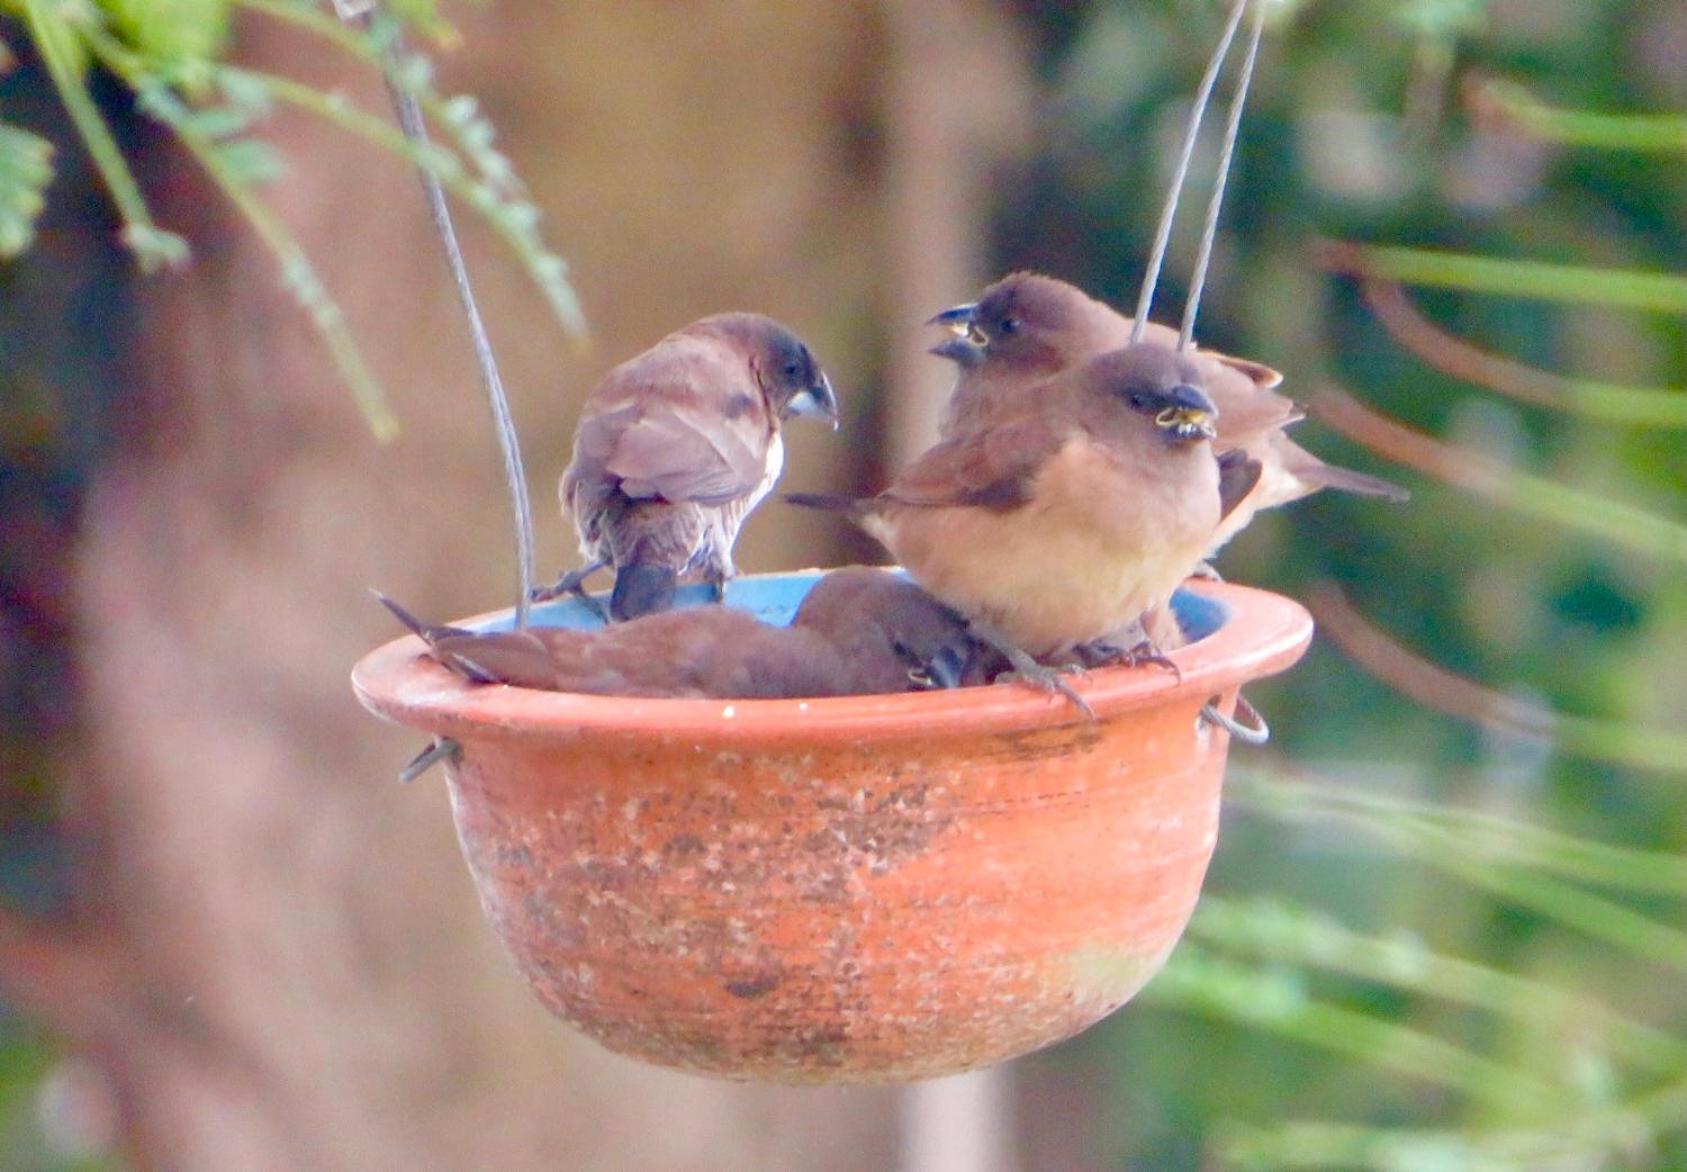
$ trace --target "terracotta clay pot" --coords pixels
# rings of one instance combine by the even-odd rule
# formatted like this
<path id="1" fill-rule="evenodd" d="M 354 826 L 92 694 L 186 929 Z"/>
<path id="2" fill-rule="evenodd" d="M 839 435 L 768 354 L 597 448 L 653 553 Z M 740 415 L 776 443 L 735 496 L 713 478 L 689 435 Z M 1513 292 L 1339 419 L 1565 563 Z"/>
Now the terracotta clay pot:
<path id="1" fill-rule="evenodd" d="M 1124 1004 L 1164 962 L 1192 913 L 1216 839 L 1221 779 L 1230 737 L 1197 715 L 1214 698 L 1229 713 L 1239 685 L 1289 667 L 1309 644 L 1312 620 L 1297 603 L 1256 589 L 1199 583 L 1176 600 L 1185 627 L 1213 632 L 1172 655 L 1183 679 L 1157 667 L 1103 669 L 1076 683 L 1101 719 L 1090 724 L 1065 701 L 1019 684 L 896 696 L 777 701 L 637 700 L 466 685 L 422 655 L 420 641 L 407 636 L 370 653 L 352 673 L 357 696 L 375 714 L 461 743 L 446 772 L 459 839 L 490 922 L 546 1006 L 611 1049 L 661 1064 L 710 1074 L 794 1082 L 901 1081 L 955 1073 L 1020 1055 L 1073 1035 Z M 750 577 L 733 582 L 728 602 L 784 619 L 815 574 Z M 537 609 L 538 624 L 577 625 L 574 603 Z"/>

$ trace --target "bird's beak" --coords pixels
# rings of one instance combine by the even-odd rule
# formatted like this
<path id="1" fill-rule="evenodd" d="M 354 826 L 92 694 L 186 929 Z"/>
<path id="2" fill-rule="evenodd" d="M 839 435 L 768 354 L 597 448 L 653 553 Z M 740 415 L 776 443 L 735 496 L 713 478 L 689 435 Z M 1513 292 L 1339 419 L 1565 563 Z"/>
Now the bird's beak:
<path id="1" fill-rule="evenodd" d="M 1165 396 L 1167 404 L 1155 417 L 1155 423 L 1178 440 L 1213 439 L 1216 433 L 1214 425 L 1218 412 L 1210 397 L 1201 388 L 1183 384 L 1172 388 Z"/>
<path id="2" fill-rule="evenodd" d="M 976 326 L 977 303 L 966 303 L 943 311 L 928 319 L 926 325 L 940 325 L 950 330 L 957 339 L 962 339 L 981 349 L 988 344 L 988 337 Z"/>
<path id="3" fill-rule="evenodd" d="M 839 403 L 828 377 L 822 373 L 818 382 L 806 388 L 791 398 L 787 410 L 790 415 L 818 418 L 829 422 L 833 430 L 838 429 L 840 417 Z"/>
<path id="4" fill-rule="evenodd" d="M 983 363 L 986 357 L 984 348 L 962 335 L 957 335 L 929 348 L 928 353 L 953 361 L 963 369 L 971 369 Z"/>
<path id="5" fill-rule="evenodd" d="M 937 650 L 925 667 L 925 676 L 936 689 L 951 689 L 959 687 L 965 672 L 966 665 L 962 653 L 955 648 L 946 646 Z"/>

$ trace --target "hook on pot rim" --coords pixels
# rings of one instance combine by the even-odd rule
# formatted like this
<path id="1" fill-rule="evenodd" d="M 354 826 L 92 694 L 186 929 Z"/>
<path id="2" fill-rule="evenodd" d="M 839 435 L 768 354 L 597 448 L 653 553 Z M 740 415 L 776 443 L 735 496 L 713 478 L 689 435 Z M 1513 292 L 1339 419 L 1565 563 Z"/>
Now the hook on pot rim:
<path id="1" fill-rule="evenodd" d="M 1238 695 L 1234 706 L 1238 715 L 1244 714 L 1250 723 L 1244 725 L 1234 717 L 1226 715 L 1219 710 L 1216 701 L 1204 705 L 1199 714 L 1202 719 L 1228 732 L 1232 738 L 1246 744 L 1258 746 L 1268 743 L 1271 735 L 1269 726 L 1258 710 L 1242 696 Z"/>

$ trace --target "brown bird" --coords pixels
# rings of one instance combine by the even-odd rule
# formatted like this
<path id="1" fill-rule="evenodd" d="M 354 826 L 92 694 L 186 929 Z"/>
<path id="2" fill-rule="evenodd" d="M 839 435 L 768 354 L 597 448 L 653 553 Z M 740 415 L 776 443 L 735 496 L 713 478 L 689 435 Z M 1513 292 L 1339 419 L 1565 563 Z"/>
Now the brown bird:
<path id="1" fill-rule="evenodd" d="M 1109 352 L 1061 373 L 992 413 L 989 426 L 960 430 L 922 455 L 877 496 L 863 500 L 795 494 L 786 497 L 797 504 L 843 511 L 881 542 L 928 592 L 969 619 L 977 636 L 999 648 L 1022 676 L 1078 699 L 1057 675 L 1037 663 L 1079 650 L 1135 623 L 1145 611 L 1163 604 L 1202 558 L 1223 516 L 1254 487 L 1259 465 L 1238 453 L 1221 465 L 1211 446 L 1216 410 L 1193 359 L 1162 346 L 1145 344 Z"/>
<path id="2" fill-rule="evenodd" d="M 855 567 L 831 572 L 814 584 L 787 628 L 770 626 L 741 610 L 715 606 L 675 609 L 593 631 L 546 628 L 478 633 L 461 628 L 426 624 L 385 595 L 376 595 L 405 626 L 425 641 L 434 660 L 471 682 L 507 684 L 534 689 L 641 697 L 796 698 L 888 693 L 985 683 L 986 656 L 962 619 L 910 581 L 881 569 Z"/>
<path id="3" fill-rule="evenodd" d="M 954 307 L 930 319 L 956 333 L 932 351 L 958 363 L 961 371 L 940 428 L 945 437 L 988 425 L 1003 412 L 1012 415 L 1019 400 L 1055 374 L 1096 355 L 1128 344 L 1134 321 L 1064 281 L 1022 271 L 988 286 L 977 302 Z M 1247 499 L 1225 517 L 1213 535 L 1208 557 L 1250 522 L 1257 510 L 1282 505 L 1327 487 L 1403 501 L 1406 491 L 1378 478 L 1326 463 L 1290 439 L 1283 430 L 1304 417 L 1296 403 L 1275 391 L 1283 376 L 1263 364 L 1196 347 L 1188 353 L 1217 409 L 1215 449 L 1221 453 L 1238 448 L 1262 467 L 1258 485 Z M 1178 332 L 1151 321 L 1146 328 L 1143 341 L 1175 350 Z"/>
<path id="4" fill-rule="evenodd" d="M 759 314 L 729 313 L 707 317 L 667 336 L 647 351 L 611 370 L 589 395 L 576 433 L 573 460 L 559 484 L 564 511 L 574 522 L 586 564 L 535 595 L 541 599 L 572 591 L 596 606 L 583 592 L 584 580 L 601 568 L 617 573 L 608 610 L 617 621 L 668 608 L 680 577 L 694 571 L 720 591 L 735 571 L 731 555 L 740 526 L 780 476 L 784 457 L 781 424 L 789 416 L 814 416 L 838 423 L 838 404 L 831 385 L 803 341 L 783 325 Z"/>

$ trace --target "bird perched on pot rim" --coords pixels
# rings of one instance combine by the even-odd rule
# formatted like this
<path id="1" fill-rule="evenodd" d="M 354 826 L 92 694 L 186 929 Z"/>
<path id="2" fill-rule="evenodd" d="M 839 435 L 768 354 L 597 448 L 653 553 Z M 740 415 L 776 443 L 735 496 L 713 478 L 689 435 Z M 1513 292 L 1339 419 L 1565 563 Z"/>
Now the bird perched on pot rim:
<path id="1" fill-rule="evenodd" d="M 1128 344 L 1134 321 L 1064 281 L 1025 271 L 1005 277 L 984 290 L 977 302 L 953 307 L 930 320 L 950 328 L 955 335 L 931 349 L 961 367 L 941 428 L 945 436 L 988 425 L 1003 413 L 1013 414 L 1021 397 L 1034 393 L 1051 376 L 1096 355 Z M 1295 402 L 1275 391 L 1283 376 L 1266 365 L 1195 347 L 1187 352 L 1217 409 L 1214 448 L 1220 453 L 1239 448 L 1262 467 L 1257 487 L 1218 525 L 1208 551 L 1209 556 L 1250 522 L 1257 510 L 1281 505 L 1327 487 L 1403 501 L 1405 490 L 1378 478 L 1326 463 L 1287 437 L 1284 429 L 1304 417 Z M 1176 349 L 1178 332 L 1153 322 L 1147 324 L 1143 342 Z"/>
<path id="2" fill-rule="evenodd" d="M 721 591 L 734 572 L 732 550 L 742 521 L 774 485 L 783 468 L 782 421 L 791 416 L 814 416 L 838 424 L 838 405 L 831 384 L 802 340 L 780 323 L 758 314 L 728 313 L 706 317 L 671 334 L 645 352 L 611 370 L 589 395 L 576 432 L 573 459 L 559 485 L 564 511 L 576 527 L 586 565 L 537 595 L 543 599 L 569 590 L 581 594 L 584 580 L 601 567 L 616 573 L 609 609 L 613 619 L 628 619 L 669 607 L 679 577 L 695 571 Z"/>
<path id="3" fill-rule="evenodd" d="M 985 683 L 985 650 L 971 637 L 965 621 L 908 580 L 881 569 L 854 567 L 830 572 L 813 585 L 787 628 L 763 624 L 744 611 L 715 606 L 676 609 L 591 631 L 545 628 L 479 633 L 456 627 L 427 625 L 385 595 L 376 595 L 402 623 L 425 641 L 434 660 L 471 682 L 508 684 L 535 689 L 640 697 L 797 698 L 902 692 Z"/>
<path id="4" fill-rule="evenodd" d="M 879 495 L 859 500 L 792 493 L 793 503 L 844 512 L 880 541 L 930 594 L 966 616 L 979 636 L 997 646 L 1023 676 L 1077 698 L 1057 676 L 1036 663 L 1086 646 L 1133 623 L 1148 608 L 1163 604 L 1202 558 L 1222 518 L 1253 487 L 1260 467 L 1238 453 L 1221 466 L 1210 445 L 1217 413 L 1193 359 L 1161 346 L 1144 344 L 1108 352 L 1058 374 L 994 414 L 990 426 L 962 430 L 925 452 Z"/>

